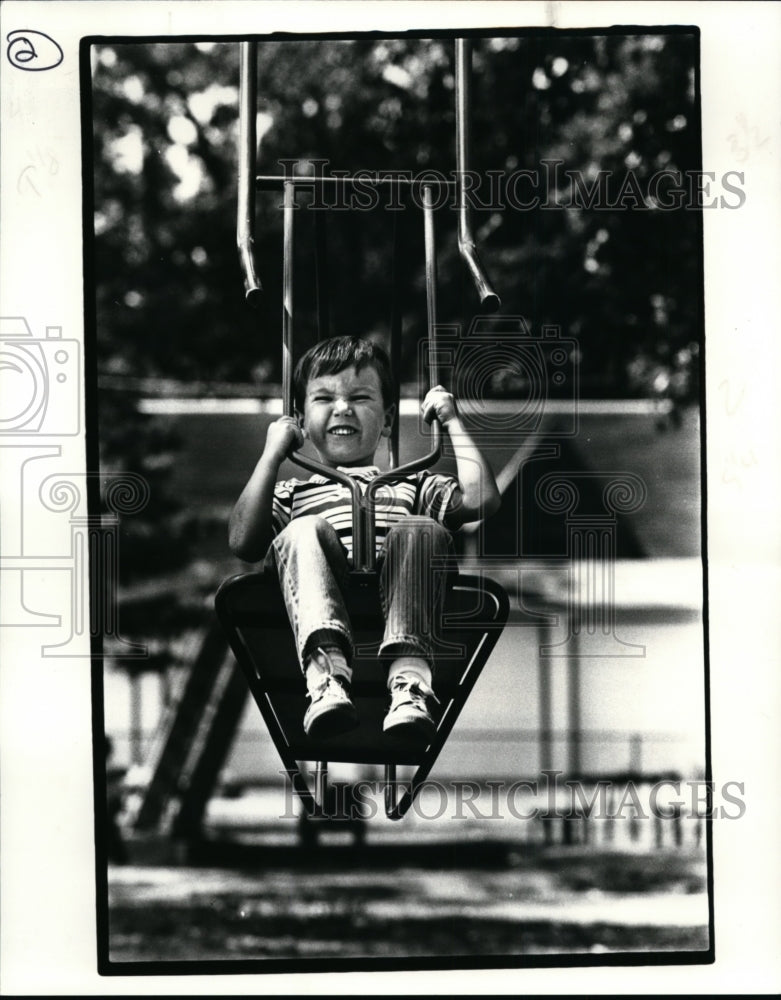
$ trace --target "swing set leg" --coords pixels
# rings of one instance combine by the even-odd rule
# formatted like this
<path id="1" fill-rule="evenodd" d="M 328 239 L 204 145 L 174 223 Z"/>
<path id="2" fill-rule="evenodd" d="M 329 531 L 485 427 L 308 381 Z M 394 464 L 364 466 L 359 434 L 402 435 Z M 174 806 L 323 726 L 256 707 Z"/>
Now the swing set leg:
<path id="1" fill-rule="evenodd" d="M 315 816 L 318 812 L 318 806 L 316 798 L 313 794 L 304 776 L 296 763 L 284 762 L 287 764 L 286 769 L 287 776 L 290 781 L 293 790 L 298 797 L 308 816 Z"/>
<path id="2" fill-rule="evenodd" d="M 323 816 L 326 811 L 328 787 L 328 761 L 317 761 L 315 770 L 313 791 L 297 763 L 289 759 L 285 761 L 287 775 L 292 787 L 302 804 L 307 814 L 311 817 Z"/>
<path id="3" fill-rule="evenodd" d="M 311 817 L 323 816 L 326 811 L 326 803 L 328 788 L 328 761 L 317 761 L 315 770 L 313 791 L 297 762 L 290 760 L 285 760 L 287 775 L 293 790 L 301 802 L 307 814 Z"/>
<path id="4" fill-rule="evenodd" d="M 317 814 L 322 815 L 325 807 L 328 788 L 328 761 L 318 761 L 316 765 L 315 776 L 315 791 L 314 795 Z"/>
<path id="5" fill-rule="evenodd" d="M 397 780 L 397 769 L 395 763 L 385 763 L 384 797 L 385 813 L 389 820 L 398 821 L 406 814 L 430 770 L 430 766 L 420 767 L 407 786 Z M 295 791 L 301 800 L 308 814 L 313 817 L 323 816 L 327 811 L 328 779 L 328 762 L 320 760 L 316 763 L 313 793 L 298 767 L 288 768 L 288 775 Z"/>
<path id="6" fill-rule="evenodd" d="M 420 770 L 415 774 L 405 789 L 397 780 L 396 765 L 388 762 L 385 766 L 385 774 L 384 795 L 386 816 L 389 820 L 396 821 L 401 820 L 410 807 L 420 785 L 428 772 L 427 768 L 424 775 L 419 778 Z"/>
<path id="7" fill-rule="evenodd" d="M 401 818 L 395 815 L 397 795 L 396 784 L 396 765 L 389 763 L 385 765 L 385 784 L 384 788 L 385 808 L 386 816 L 392 819 Z"/>

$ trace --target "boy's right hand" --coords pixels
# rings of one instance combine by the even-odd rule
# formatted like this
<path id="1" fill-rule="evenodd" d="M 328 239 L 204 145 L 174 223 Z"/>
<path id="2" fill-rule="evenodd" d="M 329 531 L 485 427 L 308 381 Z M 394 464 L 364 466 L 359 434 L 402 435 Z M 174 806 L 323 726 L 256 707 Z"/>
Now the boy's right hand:
<path id="1" fill-rule="evenodd" d="M 302 447 L 304 443 L 304 435 L 294 418 L 290 416 L 282 416 L 270 424 L 267 431 L 265 452 L 281 462 L 292 452 Z"/>

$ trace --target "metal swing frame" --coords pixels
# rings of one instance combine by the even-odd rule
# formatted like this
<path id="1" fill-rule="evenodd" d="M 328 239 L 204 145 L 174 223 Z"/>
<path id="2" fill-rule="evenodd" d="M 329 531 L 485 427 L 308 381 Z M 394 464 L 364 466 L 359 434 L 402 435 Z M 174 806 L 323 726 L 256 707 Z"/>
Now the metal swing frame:
<path id="1" fill-rule="evenodd" d="M 314 742 L 285 730 L 269 693 L 269 681 L 256 666 L 257 651 L 248 637 L 262 617 L 257 608 L 274 603 L 265 575 L 251 572 L 224 582 L 215 599 L 217 613 L 282 760 L 286 772 L 308 815 L 323 815 L 327 789 L 328 760 L 385 765 L 385 812 L 391 820 L 404 816 L 427 777 L 508 618 L 509 602 L 503 589 L 490 579 L 458 575 L 448 588 L 444 618 L 445 646 L 468 651 L 432 739 L 424 752 L 408 747 L 379 747 L 376 751 Z M 293 367 L 294 276 L 293 267 L 295 198 L 298 190 L 335 182 L 350 187 L 358 178 L 255 176 L 257 83 L 257 42 L 241 42 L 240 130 L 237 241 L 247 300 L 253 304 L 263 292 L 254 262 L 255 190 L 281 190 L 283 194 L 283 278 L 282 357 L 283 407 L 285 415 L 293 415 L 292 373 Z M 295 464 L 347 487 L 352 500 L 354 570 L 350 575 L 350 588 L 360 601 L 376 591 L 374 512 L 377 492 L 386 484 L 435 465 L 442 453 L 442 432 L 436 420 L 432 423 L 429 453 L 399 466 L 398 461 L 398 417 L 392 432 L 390 469 L 376 477 L 362 493 L 356 480 L 297 451 L 289 457 Z M 456 142 L 459 251 L 471 274 L 483 309 L 493 311 L 501 304 L 482 267 L 472 233 L 463 177 L 468 168 L 471 52 L 469 40 L 456 39 Z M 423 208 L 430 388 L 441 382 L 437 353 L 436 254 L 433 195 L 438 188 L 455 186 L 447 180 L 413 182 L 394 175 L 373 180 L 360 176 L 360 184 L 397 184 L 409 192 L 417 184 Z M 316 212 L 318 318 L 322 335 L 327 326 L 327 298 L 323 280 L 324 238 L 322 212 Z M 391 363 L 397 376 L 401 319 L 395 294 L 391 328 Z M 417 766 L 409 785 L 401 791 L 395 777 L 397 764 Z M 314 791 L 310 788 L 298 761 L 316 760 Z M 288 695 L 290 685 L 280 681 L 278 689 Z M 399 384 L 396 376 L 394 388 L 398 414 Z M 394 238 L 394 266 L 399 249 Z M 278 607 L 268 613 L 273 617 L 280 613 Z"/>

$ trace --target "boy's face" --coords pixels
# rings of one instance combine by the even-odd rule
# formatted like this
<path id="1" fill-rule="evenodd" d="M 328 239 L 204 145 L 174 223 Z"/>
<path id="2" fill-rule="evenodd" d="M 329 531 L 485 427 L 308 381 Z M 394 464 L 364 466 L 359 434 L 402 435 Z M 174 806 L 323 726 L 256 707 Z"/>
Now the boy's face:
<path id="1" fill-rule="evenodd" d="M 395 410 L 394 406 L 384 407 L 378 372 L 372 367 L 366 366 L 357 371 L 353 366 L 335 374 L 318 376 L 307 383 L 303 414 L 299 419 L 303 430 L 316 449 L 323 463 L 331 467 L 372 465 L 380 438 L 390 434 Z"/>

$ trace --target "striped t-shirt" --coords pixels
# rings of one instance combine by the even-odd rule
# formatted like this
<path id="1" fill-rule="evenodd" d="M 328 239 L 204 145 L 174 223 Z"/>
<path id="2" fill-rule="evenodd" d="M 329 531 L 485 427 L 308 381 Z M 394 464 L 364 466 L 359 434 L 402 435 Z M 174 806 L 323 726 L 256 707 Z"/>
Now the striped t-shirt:
<path id="1" fill-rule="evenodd" d="M 340 540 L 347 550 L 348 558 L 352 558 L 353 535 L 351 494 L 348 488 L 319 474 L 315 474 L 308 480 L 292 479 L 276 483 L 273 504 L 273 531 L 278 534 L 293 518 L 308 515 L 321 516 L 333 526 Z M 450 475 L 425 471 L 409 474 L 397 482 L 383 484 L 375 496 L 375 526 L 376 552 L 379 552 L 391 526 L 407 516 L 423 514 L 442 524 L 452 506 L 455 491 L 459 488 L 458 480 Z M 339 468 L 363 485 L 367 484 L 381 472 L 377 466 Z"/>

